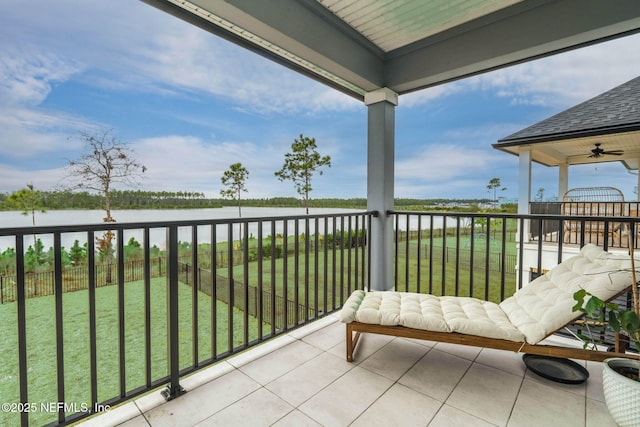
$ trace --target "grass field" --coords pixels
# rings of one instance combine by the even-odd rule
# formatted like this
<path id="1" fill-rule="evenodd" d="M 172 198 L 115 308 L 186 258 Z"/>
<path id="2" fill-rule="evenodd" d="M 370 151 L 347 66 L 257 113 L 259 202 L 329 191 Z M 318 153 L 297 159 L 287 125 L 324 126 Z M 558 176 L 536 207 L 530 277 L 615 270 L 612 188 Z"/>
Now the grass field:
<path id="1" fill-rule="evenodd" d="M 57 402 L 55 303 L 53 296 L 26 299 L 29 402 Z M 65 392 L 65 403 L 90 404 L 90 365 L 88 291 L 77 291 L 63 294 Z M 96 289 L 98 402 L 119 395 L 119 336 L 117 302 L 117 287 L 111 286 Z M 144 289 L 143 282 L 125 283 L 125 306 L 126 390 L 145 385 L 145 360 Z M 0 394 L 3 402 L 19 402 L 17 323 L 16 303 L 0 305 L 0 323 L 4 332 L 0 339 L 0 350 L 3 362 L 0 366 Z M 165 278 L 152 279 L 151 290 L 151 331 L 152 379 L 167 375 L 167 329 L 165 287 Z M 180 367 L 190 366 L 192 360 L 192 292 L 189 286 L 179 284 L 180 325 Z M 198 292 L 199 310 L 198 315 L 199 359 L 204 360 L 211 357 L 211 300 L 207 295 Z M 217 354 L 228 351 L 228 309 L 226 304 L 217 302 Z M 234 345 L 239 346 L 244 342 L 244 313 L 234 309 Z M 54 421 L 57 415 L 38 411 L 30 419 L 30 424 L 39 425 Z M 0 426 L 19 425 L 19 414 L 0 412 Z M 249 317 L 249 330 L 257 331 L 257 320 Z"/>
<path id="2" fill-rule="evenodd" d="M 319 311 L 340 306 L 350 290 L 363 285 L 362 257 L 367 255 L 358 248 L 357 263 L 355 249 L 334 252 L 330 249 L 311 251 L 308 261 L 302 252 L 297 258 L 291 253 L 286 258 L 264 259 L 233 267 L 233 278 L 253 288 L 294 299 L 297 291 L 298 302 L 314 308 L 317 297 Z M 422 241 L 420 264 L 418 269 L 418 249 L 416 240 L 409 241 L 407 265 L 407 242 L 399 242 L 396 264 L 398 275 L 397 289 L 426 292 L 437 294 L 486 297 L 495 302 L 515 291 L 515 271 L 505 271 L 505 275 L 491 258 L 488 271 L 484 256 L 475 257 L 473 268 L 465 260 L 471 251 L 464 239 L 446 238 L 446 242 L 441 238 L 434 238 L 431 259 L 425 256 L 424 245 L 430 244 L 428 239 Z M 57 402 L 55 303 L 53 296 L 26 299 L 29 402 Z M 65 402 L 90 403 L 90 366 L 88 290 L 63 293 L 65 396 Z M 98 402 L 120 395 L 118 303 L 117 286 L 109 286 L 96 289 Z M 143 281 L 125 283 L 125 307 L 126 391 L 145 385 L 145 297 Z M 0 366 L 0 395 L 5 403 L 19 401 L 16 303 L 0 304 L 0 321 L 4 331 L 0 339 L 3 362 Z M 151 281 L 151 368 L 153 380 L 167 375 L 166 278 L 158 278 Z M 211 316 L 211 298 L 206 294 L 198 291 L 198 356 L 201 361 L 229 351 L 228 334 L 228 305 L 220 301 L 216 302 L 217 348 L 212 351 Z M 193 361 L 192 318 L 192 287 L 179 283 L 180 330 L 180 368 L 191 366 Z M 266 335 L 274 331 L 273 324 L 263 323 L 239 310 L 233 309 L 233 346 L 245 344 L 245 326 L 249 342 L 258 339 L 261 329 Z M 35 426 L 56 420 L 56 414 L 35 412 L 29 420 Z M 0 426 L 19 425 L 19 414 L 0 413 Z M 460 246 L 458 263 L 449 256 L 444 263 L 442 245 L 451 249 Z M 217 268 L 216 275 L 229 278 L 228 268 Z M 507 255 L 515 255 L 515 243 L 507 242 Z M 267 295 L 262 293 L 263 304 L 268 304 Z M 286 292 L 284 284 L 285 269 L 287 278 Z M 491 248 L 492 256 L 500 254 Z"/>
<path id="3" fill-rule="evenodd" d="M 516 273 L 515 269 L 516 249 L 516 242 L 506 242 L 505 255 L 512 261 L 505 267 L 503 276 L 502 252 L 494 248 L 490 245 L 489 249 L 488 270 L 484 242 L 476 243 L 472 266 L 470 262 L 471 249 L 464 238 L 460 239 L 459 250 L 455 238 L 448 237 L 445 244 L 449 251 L 443 251 L 443 238 L 433 238 L 432 252 L 429 256 L 429 240 L 423 240 L 421 247 L 420 265 L 418 269 L 418 244 L 415 239 L 408 242 L 409 255 L 407 259 L 407 242 L 399 242 L 397 263 L 394 267 L 398 272 L 398 280 L 395 286 L 398 290 L 446 295 L 471 296 L 492 301 L 498 302 L 514 293 L 516 289 Z"/>

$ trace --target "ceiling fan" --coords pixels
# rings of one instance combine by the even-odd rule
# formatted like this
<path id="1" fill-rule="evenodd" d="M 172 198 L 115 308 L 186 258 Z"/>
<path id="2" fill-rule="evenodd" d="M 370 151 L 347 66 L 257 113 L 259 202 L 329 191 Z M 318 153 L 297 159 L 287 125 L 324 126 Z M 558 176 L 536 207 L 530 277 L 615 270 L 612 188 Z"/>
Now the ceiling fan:
<path id="1" fill-rule="evenodd" d="M 618 156 L 624 154 L 624 151 L 620 150 L 615 150 L 607 151 L 601 148 L 600 149 L 601 143 L 595 143 L 595 148 L 591 150 L 592 154 L 587 157 L 592 158 L 599 158 L 605 155 L 614 155 Z"/>

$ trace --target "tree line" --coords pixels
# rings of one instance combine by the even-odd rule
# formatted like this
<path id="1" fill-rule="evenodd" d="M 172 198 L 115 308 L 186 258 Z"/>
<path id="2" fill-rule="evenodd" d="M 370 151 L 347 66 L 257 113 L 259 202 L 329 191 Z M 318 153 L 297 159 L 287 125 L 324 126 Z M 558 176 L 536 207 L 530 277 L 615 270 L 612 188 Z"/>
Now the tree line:
<path id="1" fill-rule="evenodd" d="M 223 206 L 219 199 L 210 199 L 205 197 L 204 193 L 184 191 L 175 192 L 163 191 L 119 190 L 111 190 L 111 208 L 116 209 L 168 209 L 199 208 L 214 208 Z M 104 199 L 102 195 L 85 191 L 59 190 L 61 191 L 36 191 L 37 206 L 47 210 L 72 209 L 102 210 Z M 24 206 L 11 197 L 14 193 L 0 195 L 0 211 L 24 210 Z"/>
<path id="2" fill-rule="evenodd" d="M 220 179 L 225 188 L 220 193 L 220 199 L 206 197 L 203 192 L 183 191 L 170 192 L 165 191 L 115 190 L 115 185 L 137 186 L 147 168 L 135 158 L 133 151 L 110 130 L 104 130 L 93 134 L 81 133 L 78 139 L 86 146 L 84 151 L 76 160 L 70 160 L 67 166 L 66 186 L 58 191 L 39 191 L 31 184 L 10 194 L 0 194 L 0 210 L 19 210 L 24 215 L 31 215 L 35 226 L 35 212 L 44 212 L 49 209 L 86 209 L 105 210 L 104 222 L 116 222 L 111 209 L 158 209 L 211 208 L 227 206 L 237 206 L 241 217 L 241 206 L 264 207 L 304 207 L 309 214 L 309 207 L 366 209 L 367 203 L 365 198 L 340 199 L 336 198 L 322 199 L 310 199 L 312 177 L 317 174 L 322 175 L 322 167 L 331 167 L 331 157 L 318 154 L 316 140 L 301 134 L 291 146 L 291 152 L 285 154 L 285 160 L 282 168 L 274 173 L 279 180 L 292 182 L 301 199 L 290 197 L 279 197 L 263 199 L 241 199 L 241 194 L 247 191 L 246 184 L 250 173 L 240 162 L 231 164 Z M 395 209 L 428 210 L 459 210 L 476 211 L 488 200 L 396 199 Z M 493 178 L 487 188 L 494 191 L 494 203 L 496 200 L 496 189 L 501 187 L 500 178 Z M 99 244 L 109 245 L 111 237 L 107 234 Z"/>
<path id="3" fill-rule="evenodd" d="M 203 193 L 186 191 L 182 192 L 129 190 L 112 191 L 112 209 L 178 209 L 201 208 L 217 208 L 237 205 L 237 201 L 223 198 L 207 198 Z M 102 210 L 103 195 L 86 192 L 75 192 L 67 191 L 36 191 L 38 208 L 48 210 L 75 209 Z M 469 208 L 481 209 L 477 206 L 490 201 L 486 199 L 438 199 L 396 198 L 395 203 L 396 209 L 435 210 L 453 210 L 452 206 L 456 206 L 456 211 L 465 210 Z M 300 208 L 304 207 L 304 200 L 293 197 L 273 197 L 271 198 L 251 198 L 243 199 L 242 205 L 247 207 Z M 367 203 L 366 198 L 319 198 L 308 200 L 309 206 L 315 208 L 331 208 L 366 209 Z M 12 194 L 0 193 L 0 211 L 20 211 L 25 208 L 11 199 Z"/>

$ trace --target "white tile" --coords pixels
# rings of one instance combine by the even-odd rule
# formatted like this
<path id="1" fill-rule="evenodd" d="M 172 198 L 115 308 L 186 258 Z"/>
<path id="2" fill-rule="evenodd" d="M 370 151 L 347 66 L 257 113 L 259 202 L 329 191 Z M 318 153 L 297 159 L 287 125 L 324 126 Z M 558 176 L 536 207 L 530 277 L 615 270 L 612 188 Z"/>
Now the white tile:
<path id="1" fill-rule="evenodd" d="M 165 426 L 174 426 L 179 427 L 189 425 L 194 425 L 260 388 L 259 384 L 239 371 L 234 371 L 192 390 L 181 396 L 145 413 L 145 415 L 153 427 Z"/>
<path id="2" fill-rule="evenodd" d="M 508 426 L 529 427 L 547 426 L 552 427 L 583 427 L 585 422 L 585 398 L 573 393 L 525 379 L 517 398 Z"/>
<path id="3" fill-rule="evenodd" d="M 420 359 L 431 349 L 405 340 L 400 340 L 396 339 L 391 341 L 381 349 L 365 360 L 359 366 L 372 371 L 395 381 L 403 375 Z"/>
<path id="4" fill-rule="evenodd" d="M 320 354 L 322 350 L 301 341 L 296 341 L 290 344 L 251 362 L 238 368 L 243 372 L 261 384 L 264 385 L 292 370 Z"/>
<path id="5" fill-rule="evenodd" d="M 522 359 L 522 354 L 509 351 L 484 348 L 475 360 L 478 363 L 498 369 L 516 375 L 523 377 L 525 374 L 527 369 Z"/>
<path id="6" fill-rule="evenodd" d="M 437 344 L 437 342 L 428 340 L 415 339 L 411 338 L 398 338 L 398 339 L 407 341 L 424 346 L 432 348 L 433 347 Z"/>
<path id="7" fill-rule="evenodd" d="M 302 338 L 303 341 L 323 350 L 327 350 L 338 344 L 346 342 L 346 325 L 340 322 L 336 322 L 322 329 L 308 335 Z"/>
<path id="8" fill-rule="evenodd" d="M 509 418 L 521 384 L 523 380 L 522 376 L 515 375 L 490 367 L 480 364 L 474 364 L 466 373 L 446 402 L 449 405 L 494 424 L 499 425 L 505 425 Z"/>
<path id="9" fill-rule="evenodd" d="M 138 416 L 125 422 L 121 424 L 118 424 L 118 427 L 150 427 L 150 425 L 142 414 Z"/>
<path id="10" fill-rule="evenodd" d="M 221 376 L 233 371 L 234 367 L 225 361 L 222 361 L 200 371 L 185 378 L 181 379 L 181 384 L 187 391 L 203 385 Z"/>
<path id="11" fill-rule="evenodd" d="M 294 409 L 293 407 L 264 388 L 260 389 L 200 422 L 195 425 L 199 427 L 216 426 L 252 427 L 259 426 L 269 426 L 282 418 Z"/>
<path id="12" fill-rule="evenodd" d="M 325 350 L 329 353 L 346 361 L 346 343 L 342 342 L 327 350 Z"/>
<path id="13" fill-rule="evenodd" d="M 429 427 L 495 427 L 495 425 L 473 416 L 458 409 L 444 404 L 440 410 L 429 425 Z"/>
<path id="14" fill-rule="evenodd" d="M 392 340 L 395 338 L 393 337 L 384 335 L 365 333 L 361 334 L 353 356 L 355 363 L 360 363 L 383 347 Z M 343 353 L 346 358 L 346 343 L 339 344 L 345 349 Z"/>
<path id="15" fill-rule="evenodd" d="M 528 369 L 525 376 L 526 379 L 535 382 L 551 387 L 573 393 L 578 395 L 582 397 L 586 397 L 586 383 L 576 384 L 566 384 L 551 380 L 543 377 L 539 375 Z M 584 361 L 577 361 L 580 365 L 584 366 Z"/>
<path id="16" fill-rule="evenodd" d="M 304 414 L 298 410 L 294 410 L 278 421 L 271 427 L 321 427 L 321 425 Z"/>
<path id="17" fill-rule="evenodd" d="M 264 386 L 268 389 L 292 405 L 297 406 L 316 394 L 329 384 L 354 367 L 355 365 L 328 353 L 323 353 Z"/>
<path id="18" fill-rule="evenodd" d="M 411 368 L 405 375 L 400 378 L 398 382 L 422 393 L 426 395 L 434 398 L 443 403 L 453 390 L 471 364 L 469 360 L 465 359 L 434 349 L 430 351 Z"/>
<path id="19" fill-rule="evenodd" d="M 97 415 L 76 425 L 86 427 L 97 427 L 116 426 L 140 416 L 141 412 L 133 402 L 129 402 L 111 409 L 103 413 Z"/>
<path id="20" fill-rule="evenodd" d="M 440 351 L 446 352 L 465 359 L 472 361 L 476 359 L 482 348 L 473 346 L 462 345 L 447 343 L 439 342 L 433 347 Z"/>
<path id="21" fill-rule="evenodd" d="M 605 403 L 601 401 L 586 399 L 586 427 L 616 427 L 617 425 L 608 410 Z"/>
<path id="22" fill-rule="evenodd" d="M 237 368 L 238 368 L 255 360 L 264 356 L 272 353 L 280 348 L 281 348 L 296 341 L 296 339 L 286 334 L 285 334 L 256 346 L 230 358 L 226 359 L 226 362 Z"/>
<path id="23" fill-rule="evenodd" d="M 197 372 L 179 381 L 185 390 L 190 391 L 234 370 L 234 368 L 228 363 L 223 361 L 203 370 Z M 162 395 L 160 390 L 158 390 L 143 396 L 135 400 L 135 403 L 142 413 L 148 412 L 148 411 L 167 402 Z"/>
<path id="24" fill-rule="evenodd" d="M 349 424 L 354 420 L 388 389 L 394 383 L 390 380 L 357 366 L 301 405 L 298 409 L 319 423 L 324 426 L 344 426 Z"/>
<path id="25" fill-rule="evenodd" d="M 296 339 L 301 339 L 310 334 L 314 332 L 322 329 L 326 327 L 335 323 L 339 323 L 338 318 L 332 315 L 317 320 L 288 332 L 288 335 Z"/>
<path id="26" fill-rule="evenodd" d="M 602 378 L 602 362 L 590 362 L 590 361 L 586 363 L 586 368 L 590 375 L 586 383 L 586 394 L 587 398 L 596 400 L 604 403 L 604 398 Z"/>
<path id="27" fill-rule="evenodd" d="M 395 384 L 377 400 L 359 417 L 355 421 L 351 426 L 356 427 L 383 426 L 426 426 L 438 411 L 442 404 L 438 401 L 399 384 Z"/>

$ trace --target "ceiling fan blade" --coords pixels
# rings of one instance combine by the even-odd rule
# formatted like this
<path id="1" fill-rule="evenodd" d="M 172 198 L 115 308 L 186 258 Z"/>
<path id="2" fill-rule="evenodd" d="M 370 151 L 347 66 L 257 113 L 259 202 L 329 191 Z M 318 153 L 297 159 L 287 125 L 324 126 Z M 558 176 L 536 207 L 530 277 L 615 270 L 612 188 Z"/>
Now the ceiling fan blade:
<path id="1" fill-rule="evenodd" d="M 617 155 L 617 156 L 625 154 L 624 153 L 624 151 L 620 150 L 615 150 L 611 151 L 604 151 L 603 154 L 610 155 Z"/>

